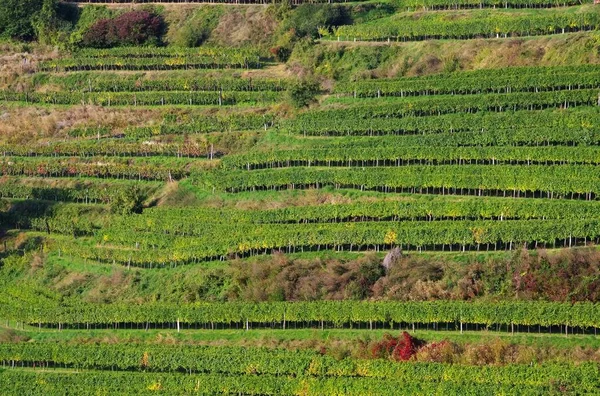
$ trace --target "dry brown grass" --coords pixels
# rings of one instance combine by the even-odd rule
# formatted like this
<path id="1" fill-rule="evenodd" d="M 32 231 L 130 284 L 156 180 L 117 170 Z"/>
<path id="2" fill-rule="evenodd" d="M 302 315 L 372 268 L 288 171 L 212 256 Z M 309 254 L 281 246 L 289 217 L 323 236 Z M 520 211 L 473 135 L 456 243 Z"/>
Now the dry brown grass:
<path id="1" fill-rule="evenodd" d="M 30 46 L 25 46 L 9 44 L 0 44 L 0 88 L 3 89 L 15 82 L 20 76 L 30 74 L 34 72 L 36 68 L 36 64 L 40 61 L 46 60 L 58 57 L 59 53 L 55 48 L 38 45 Z"/>
<path id="2" fill-rule="evenodd" d="M 124 294 L 131 288 L 134 281 L 135 275 L 134 273 L 126 273 L 125 269 L 120 268 L 112 271 L 111 275 L 103 275 L 94 280 L 94 287 L 90 289 L 85 298 L 87 302 L 102 303 L 115 301 L 119 295 Z"/>
<path id="3" fill-rule="evenodd" d="M 68 108 L 56 108 L 36 106 L 0 106 L 0 139 L 12 143 L 22 143 L 38 141 L 51 138 L 66 138 L 68 129 L 73 127 L 94 126 L 101 125 L 116 129 L 124 128 L 129 125 L 144 125 L 155 119 L 161 119 L 159 111 L 143 109 L 106 108 L 95 106 L 75 106 Z"/>
<path id="4" fill-rule="evenodd" d="M 267 7 L 235 7 L 228 10 L 221 18 L 217 26 L 212 32 L 210 41 L 220 45 L 231 46 L 239 46 L 243 44 L 265 44 L 269 42 L 279 23 L 267 13 Z"/>
<path id="5" fill-rule="evenodd" d="M 468 70 L 522 66 L 552 66 L 600 63 L 600 35 L 596 33 L 584 32 L 580 33 L 523 38 L 428 41 L 401 43 L 369 42 L 338 42 L 325 40 L 321 42 L 332 50 L 343 48 L 349 49 L 368 46 L 391 46 L 396 50 L 394 58 L 369 73 L 374 77 L 389 77 L 425 75 L 455 69 Z"/>
<path id="6" fill-rule="evenodd" d="M 76 289 L 83 285 L 89 280 L 89 276 L 86 274 L 75 272 L 71 272 L 63 278 L 59 280 L 55 283 L 54 288 L 59 291 L 65 293 Z"/>

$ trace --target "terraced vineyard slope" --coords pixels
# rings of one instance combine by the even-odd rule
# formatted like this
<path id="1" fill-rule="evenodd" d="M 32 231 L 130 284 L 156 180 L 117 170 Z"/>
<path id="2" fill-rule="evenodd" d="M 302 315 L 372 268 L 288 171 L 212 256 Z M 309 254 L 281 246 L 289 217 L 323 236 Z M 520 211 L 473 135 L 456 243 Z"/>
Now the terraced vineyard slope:
<path id="1" fill-rule="evenodd" d="M 502 1 L 261 2 L 147 2 L 42 1 L 20 6 L 9 0 L 0 6 L 0 387 L 6 395 L 135 394 L 371 395 L 376 394 L 598 394 L 600 390 L 600 251 L 600 60 L 599 9 L 592 2 Z"/>

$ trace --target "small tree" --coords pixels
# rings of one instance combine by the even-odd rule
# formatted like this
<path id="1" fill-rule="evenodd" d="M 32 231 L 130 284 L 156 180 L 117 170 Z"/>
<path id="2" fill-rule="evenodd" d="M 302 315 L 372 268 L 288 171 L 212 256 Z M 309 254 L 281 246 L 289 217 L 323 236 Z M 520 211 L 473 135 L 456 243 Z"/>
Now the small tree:
<path id="1" fill-rule="evenodd" d="M 12 38 L 29 40 L 34 38 L 34 28 L 32 24 L 32 17 L 42 10 L 43 0 L 0 0 L 0 35 Z"/>
<path id="2" fill-rule="evenodd" d="M 311 79 L 305 79 L 295 83 L 289 88 L 288 93 L 289 99 L 293 106 L 299 108 L 308 106 L 310 103 L 314 102 L 316 97 L 320 92 L 320 87 L 319 83 L 315 80 Z"/>

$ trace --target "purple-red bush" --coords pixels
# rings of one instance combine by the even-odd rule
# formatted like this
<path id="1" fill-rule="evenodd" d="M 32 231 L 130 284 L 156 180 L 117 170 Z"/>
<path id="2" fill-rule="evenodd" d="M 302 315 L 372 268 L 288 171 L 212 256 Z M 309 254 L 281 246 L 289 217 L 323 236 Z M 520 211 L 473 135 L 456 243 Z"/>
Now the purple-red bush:
<path id="1" fill-rule="evenodd" d="M 419 348 L 423 343 L 422 341 L 413 337 L 406 332 L 403 332 L 401 336 L 397 338 L 389 334 L 384 334 L 383 340 L 375 343 L 372 347 L 371 352 L 373 358 L 385 358 L 397 361 L 408 361 L 414 356 Z"/>
<path id="2" fill-rule="evenodd" d="M 82 43 L 85 47 L 106 48 L 123 45 L 140 45 L 150 43 L 158 43 L 164 31 L 164 22 L 161 16 L 145 11 L 132 11 L 120 15 L 111 19 L 100 19 L 89 28 L 84 35 Z"/>

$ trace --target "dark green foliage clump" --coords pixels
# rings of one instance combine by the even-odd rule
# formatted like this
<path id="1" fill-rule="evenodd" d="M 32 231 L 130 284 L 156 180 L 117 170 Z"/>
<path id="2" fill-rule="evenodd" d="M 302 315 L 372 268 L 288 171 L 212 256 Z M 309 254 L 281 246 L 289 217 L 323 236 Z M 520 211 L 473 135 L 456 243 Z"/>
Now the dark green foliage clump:
<path id="1" fill-rule="evenodd" d="M 311 79 L 306 79 L 297 82 L 291 85 L 288 92 L 289 98 L 292 105 L 298 108 L 305 107 L 314 101 L 316 96 L 320 93 L 320 87 L 318 81 Z"/>
<path id="2" fill-rule="evenodd" d="M 34 27 L 32 21 L 32 15 L 38 14 L 42 9 L 44 2 L 43 0 L 2 0 L 0 3 L 0 34 L 5 37 L 27 40 L 33 39 L 35 35 Z"/>
<path id="3" fill-rule="evenodd" d="M 327 29 L 334 26 L 338 26 L 346 24 L 350 22 L 350 17 L 346 8 L 339 6 L 332 6 L 328 4 L 303 4 L 295 9 L 286 20 L 284 24 L 285 30 L 294 30 L 296 37 L 309 37 L 316 38 L 319 34 L 319 28 L 323 28 Z"/>

